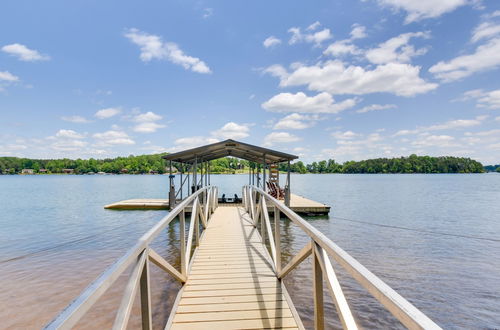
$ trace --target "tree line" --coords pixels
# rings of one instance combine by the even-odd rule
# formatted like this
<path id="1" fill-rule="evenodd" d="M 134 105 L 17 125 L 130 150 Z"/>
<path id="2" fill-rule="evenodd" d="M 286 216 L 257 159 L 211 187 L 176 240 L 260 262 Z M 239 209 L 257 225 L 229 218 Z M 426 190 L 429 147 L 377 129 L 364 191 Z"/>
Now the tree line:
<path id="1" fill-rule="evenodd" d="M 296 173 L 404 173 L 480 173 L 486 170 L 480 162 L 468 158 L 447 156 L 443 157 L 436 157 L 411 155 L 408 157 L 371 159 L 359 161 L 348 161 L 341 164 L 332 159 L 305 164 L 301 161 L 294 162 L 290 166 L 291 172 Z M 156 154 L 152 155 L 146 155 L 98 159 L 35 159 L 12 157 L 0 157 L 0 174 L 21 174 L 23 169 L 32 169 L 34 173 L 62 173 L 87 174 L 100 172 L 118 174 L 139 174 L 156 173 L 161 174 L 170 172 L 168 165 L 162 158 L 163 154 Z M 249 167 L 260 168 L 261 165 L 244 160 L 228 157 L 224 157 L 210 162 L 211 173 L 239 173 L 248 171 Z M 174 171 L 181 170 L 185 172 L 189 170 L 186 164 L 173 163 Z M 285 162 L 279 165 L 279 171 L 286 171 L 288 166 Z M 496 171 L 500 172 L 500 167 L 495 167 Z"/>

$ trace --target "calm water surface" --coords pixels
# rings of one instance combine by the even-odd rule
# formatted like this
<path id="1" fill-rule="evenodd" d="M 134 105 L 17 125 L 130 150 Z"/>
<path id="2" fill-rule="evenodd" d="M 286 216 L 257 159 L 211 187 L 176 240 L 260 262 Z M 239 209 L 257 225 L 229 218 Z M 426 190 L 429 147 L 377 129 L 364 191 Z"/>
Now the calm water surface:
<path id="1" fill-rule="evenodd" d="M 292 175 L 292 192 L 331 205 L 330 217 L 307 218 L 311 223 L 444 328 L 493 329 L 500 327 L 500 174 L 475 175 Z M 129 198 L 167 198 L 168 176 L 0 176 L 0 316 L 0 329 L 37 329 L 47 323 L 97 276 L 134 244 L 137 239 L 165 215 L 167 211 L 118 211 L 104 210 L 103 205 Z M 386 311 L 334 263 L 357 322 L 365 328 L 401 328 Z M 306 261 L 285 281 L 306 326 L 311 327 L 312 308 L 310 262 Z M 152 276 L 155 328 L 160 328 L 167 318 L 179 285 L 152 266 Z M 125 274 L 118 282 L 82 320 L 80 328 L 108 328 L 112 323 L 115 309 L 121 298 L 120 294 L 126 279 Z M 175 265 L 179 262 L 178 226 L 174 223 L 154 242 L 154 248 Z M 308 242 L 308 238 L 290 222 L 282 221 L 282 244 L 285 261 Z M 241 186 L 249 180 L 245 175 L 212 176 L 212 182 L 228 195 L 241 194 Z M 332 302 L 327 300 L 328 325 L 332 328 L 339 328 Z M 137 328 L 140 321 L 136 305 L 130 327 Z"/>

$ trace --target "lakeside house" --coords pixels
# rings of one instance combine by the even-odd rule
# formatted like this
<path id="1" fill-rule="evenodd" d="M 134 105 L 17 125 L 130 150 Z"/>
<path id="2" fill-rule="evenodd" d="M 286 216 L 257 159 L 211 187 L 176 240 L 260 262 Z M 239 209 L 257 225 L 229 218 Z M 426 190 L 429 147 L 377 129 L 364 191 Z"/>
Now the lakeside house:
<path id="1" fill-rule="evenodd" d="M 67 174 L 74 174 L 74 169 L 62 169 L 62 173 Z"/>
<path id="2" fill-rule="evenodd" d="M 32 169 L 22 169 L 21 174 L 25 174 L 29 175 L 34 174 L 34 170 Z"/>
<path id="3" fill-rule="evenodd" d="M 43 174 L 47 174 L 48 172 L 48 170 L 46 169 L 39 169 L 38 173 Z"/>

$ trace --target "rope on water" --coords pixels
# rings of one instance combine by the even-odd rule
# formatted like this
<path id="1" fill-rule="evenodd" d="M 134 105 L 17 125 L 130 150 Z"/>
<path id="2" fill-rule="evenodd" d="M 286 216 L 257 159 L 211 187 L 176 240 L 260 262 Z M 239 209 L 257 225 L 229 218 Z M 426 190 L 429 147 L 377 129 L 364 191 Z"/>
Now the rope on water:
<path id="1" fill-rule="evenodd" d="M 357 220 L 334 216 L 330 218 L 351 222 L 369 225 L 387 228 L 403 230 L 416 232 L 432 234 L 436 235 L 456 237 L 463 238 L 471 239 L 488 241 L 495 242 L 500 242 L 500 239 L 494 238 L 489 238 L 471 235 L 454 234 L 452 233 L 440 232 L 422 229 L 414 228 L 399 226 L 383 224 L 379 224 L 360 220 Z"/>

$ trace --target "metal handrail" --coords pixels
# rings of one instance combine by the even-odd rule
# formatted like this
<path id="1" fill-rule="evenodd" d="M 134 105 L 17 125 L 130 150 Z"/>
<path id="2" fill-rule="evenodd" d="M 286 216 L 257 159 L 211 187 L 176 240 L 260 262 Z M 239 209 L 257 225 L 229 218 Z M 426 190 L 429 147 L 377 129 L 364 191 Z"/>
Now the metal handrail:
<path id="1" fill-rule="evenodd" d="M 198 190 L 185 199 L 139 239 L 135 245 L 123 256 L 108 268 L 96 279 L 69 305 L 54 319 L 44 328 L 49 329 L 71 329 L 112 285 L 129 266 L 134 265 L 130 274 L 129 280 L 125 288 L 123 297 L 115 319 L 113 329 L 126 329 L 136 292 L 140 288 L 141 299 L 142 329 L 152 329 L 150 288 L 149 281 L 149 260 L 182 283 L 186 282 L 188 274 L 193 237 L 195 235 L 195 245 L 199 245 L 199 235 L 200 219 L 203 228 L 205 228 L 217 204 L 218 187 L 208 186 Z M 153 250 L 149 245 L 161 232 L 169 224 L 179 216 L 180 225 L 181 271 L 177 270 Z M 188 233 L 188 245 L 185 241 L 185 211 L 191 203 L 191 218 L 190 229 Z M 203 201 L 201 206 L 200 197 Z"/>
<path id="2" fill-rule="evenodd" d="M 254 221 L 254 225 L 258 228 L 258 222 L 261 221 L 261 234 L 263 243 L 266 232 L 269 238 L 271 253 L 276 273 L 279 279 L 284 277 L 310 255 L 313 255 L 313 280 L 315 329 L 324 329 L 323 284 L 324 278 L 336 307 L 340 319 L 344 329 L 358 329 L 329 259 L 330 256 L 339 264 L 360 284 L 406 327 L 412 329 L 441 329 L 439 326 L 346 252 L 288 207 L 261 189 L 255 186 L 248 185 L 243 187 L 244 206 Z M 291 259 L 288 265 L 281 268 L 280 230 L 279 223 L 280 213 L 284 214 L 287 218 L 297 225 L 310 237 L 311 241 Z M 274 234 L 268 216 L 267 200 L 274 209 Z"/>

